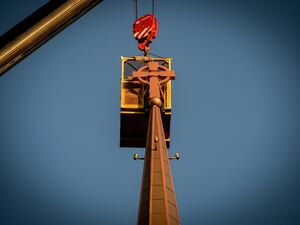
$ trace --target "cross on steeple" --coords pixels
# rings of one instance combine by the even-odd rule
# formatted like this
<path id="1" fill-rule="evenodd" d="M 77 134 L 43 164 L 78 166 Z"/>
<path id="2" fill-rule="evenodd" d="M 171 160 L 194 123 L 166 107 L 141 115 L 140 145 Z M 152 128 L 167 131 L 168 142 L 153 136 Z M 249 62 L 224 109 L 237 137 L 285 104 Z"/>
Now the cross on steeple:
<path id="1" fill-rule="evenodd" d="M 171 79 L 175 79 L 175 72 L 167 69 L 166 67 L 160 65 L 156 62 L 150 61 L 147 65 L 141 68 L 137 71 L 133 72 L 133 78 L 138 80 L 143 84 L 149 86 L 149 102 L 151 107 L 149 117 L 146 147 L 144 161 L 144 166 L 140 200 L 138 218 L 138 225 L 178 225 L 180 224 L 174 188 L 170 166 L 170 162 L 164 134 L 162 119 L 161 115 L 162 95 L 161 85 L 165 83 Z"/>

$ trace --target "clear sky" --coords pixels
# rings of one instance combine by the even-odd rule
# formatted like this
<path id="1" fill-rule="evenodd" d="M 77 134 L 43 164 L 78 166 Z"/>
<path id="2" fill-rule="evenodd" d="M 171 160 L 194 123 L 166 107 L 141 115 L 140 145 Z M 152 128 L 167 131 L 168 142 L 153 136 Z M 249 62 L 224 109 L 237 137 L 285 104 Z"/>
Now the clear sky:
<path id="1" fill-rule="evenodd" d="M 156 0 L 156 11 L 159 23 L 159 33 L 152 46 L 152 52 L 159 55 L 173 57 L 176 79 L 173 83 L 173 110 L 171 126 L 171 144 L 170 153 L 181 152 L 182 159 L 171 163 L 180 216 L 182 225 L 300 225 L 300 139 L 300 112 L 299 15 L 300 7 L 298 1 L 230 1 Z M 0 224 L 7 225 L 80 225 L 113 224 L 132 225 L 136 223 L 142 172 L 142 162 L 132 160 L 133 152 L 143 155 L 143 149 L 119 149 L 119 111 L 121 62 L 120 57 L 140 54 L 130 31 L 134 20 L 132 0 L 106 0 L 92 10 L 0 78 Z M 0 35 L 45 3 L 45 0 L 12 0 L 0 2 Z M 150 1 L 140 1 L 140 15 L 151 11 Z"/>

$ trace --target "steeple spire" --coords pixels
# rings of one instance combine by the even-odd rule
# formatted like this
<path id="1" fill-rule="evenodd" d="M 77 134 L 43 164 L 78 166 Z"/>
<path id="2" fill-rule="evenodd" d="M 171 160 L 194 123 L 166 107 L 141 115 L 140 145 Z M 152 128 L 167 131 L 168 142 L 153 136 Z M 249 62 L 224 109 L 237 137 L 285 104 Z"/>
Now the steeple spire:
<path id="1" fill-rule="evenodd" d="M 149 98 L 150 110 L 146 145 L 142 185 L 141 189 L 139 210 L 138 217 L 138 225 L 180 225 L 176 200 L 169 159 L 164 132 L 161 114 L 162 98 L 162 94 L 161 85 L 167 82 L 171 79 L 175 79 L 175 72 L 168 69 L 158 64 L 158 62 L 149 61 L 147 65 L 141 68 L 137 71 L 133 72 L 133 78 L 138 80 L 141 83 L 149 86 Z"/>
<path id="2" fill-rule="evenodd" d="M 143 176 L 140 198 L 140 201 L 138 217 L 138 225 L 180 225 L 174 188 L 170 166 L 169 157 L 164 135 L 160 109 L 157 105 L 153 105 L 150 110 L 148 130 L 145 154 Z"/>

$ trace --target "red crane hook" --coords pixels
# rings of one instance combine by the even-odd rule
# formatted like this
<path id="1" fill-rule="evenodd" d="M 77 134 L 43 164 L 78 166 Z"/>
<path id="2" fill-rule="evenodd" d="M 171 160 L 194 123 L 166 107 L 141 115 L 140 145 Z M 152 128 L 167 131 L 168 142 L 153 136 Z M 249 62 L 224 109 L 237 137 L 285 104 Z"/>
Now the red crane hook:
<path id="1" fill-rule="evenodd" d="M 151 41 L 157 36 L 158 28 L 158 22 L 156 18 L 155 19 L 154 14 L 148 14 L 139 18 L 134 22 L 133 26 L 133 30 L 134 37 L 138 42 L 138 47 L 142 52 L 143 50 L 146 56 L 148 52 L 149 52 L 150 48 L 149 44 L 153 42 Z"/>

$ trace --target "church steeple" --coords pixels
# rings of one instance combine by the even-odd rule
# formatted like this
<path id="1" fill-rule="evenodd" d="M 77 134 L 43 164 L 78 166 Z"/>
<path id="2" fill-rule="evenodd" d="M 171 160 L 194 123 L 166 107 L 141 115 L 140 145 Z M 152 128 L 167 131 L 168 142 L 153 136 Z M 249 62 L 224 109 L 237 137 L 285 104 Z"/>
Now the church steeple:
<path id="1" fill-rule="evenodd" d="M 140 201 L 138 219 L 138 225 L 178 225 L 180 224 L 174 188 L 170 166 L 170 161 L 164 133 L 161 111 L 163 96 L 161 86 L 171 79 L 175 79 L 175 72 L 168 69 L 157 62 L 149 61 L 147 65 L 141 68 L 137 71 L 133 72 L 133 79 L 138 80 L 141 84 L 149 86 L 149 100 L 150 110 L 144 163 L 143 177 L 140 197 Z"/>
<path id="2" fill-rule="evenodd" d="M 160 109 L 157 105 L 153 105 L 150 111 L 148 129 L 146 149 L 145 151 L 144 166 L 139 208 L 138 219 L 138 225 L 180 225 L 174 188 L 170 166 L 170 161 L 164 135 Z"/>

